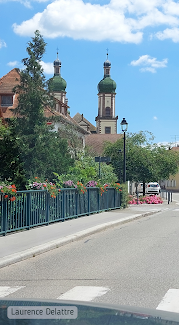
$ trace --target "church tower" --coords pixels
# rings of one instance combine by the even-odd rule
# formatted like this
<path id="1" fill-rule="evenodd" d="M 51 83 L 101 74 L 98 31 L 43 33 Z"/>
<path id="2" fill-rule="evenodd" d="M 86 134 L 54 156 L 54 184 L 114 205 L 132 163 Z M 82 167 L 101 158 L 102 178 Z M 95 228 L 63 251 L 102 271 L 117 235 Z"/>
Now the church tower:
<path id="1" fill-rule="evenodd" d="M 66 88 L 67 84 L 65 80 L 61 77 L 61 70 L 60 72 L 61 66 L 61 62 L 58 58 L 58 51 L 57 54 L 57 58 L 54 62 L 54 75 L 50 83 L 50 89 L 52 92 L 54 96 L 58 101 L 58 104 L 56 104 L 56 110 L 65 115 L 67 115 L 68 107 L 69 109 L 68 102 L 68 101 L 66 97 Z"/>
<path id="2" fill-rule="evenodd" d="M 115 105 L 116 85 L 115 81 L 111 79 L 110 74 L 111 64 L 109 60 L 108 59 L 108 52 L 107 55 L 107 59 L 104 63 L 104 76 L 102 80 L 98 83 L 98 115 L 95 120 L 96 120 L 96 126 L 98 135 L 99 134 L 117 134 L 117 122 L 118 116 L 115 117 Z"/>

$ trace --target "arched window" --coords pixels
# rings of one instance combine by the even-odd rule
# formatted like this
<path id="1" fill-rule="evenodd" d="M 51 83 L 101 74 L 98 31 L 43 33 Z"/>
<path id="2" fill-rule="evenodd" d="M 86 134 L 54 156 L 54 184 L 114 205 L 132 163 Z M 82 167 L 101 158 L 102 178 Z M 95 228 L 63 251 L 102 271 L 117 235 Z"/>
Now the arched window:
<path id="1" fill-rule="evenodd" d="M 111 111 L 110 107 L 106 107 L 105 112 L 106 117 L 107 116 L 111 116 Z"/>

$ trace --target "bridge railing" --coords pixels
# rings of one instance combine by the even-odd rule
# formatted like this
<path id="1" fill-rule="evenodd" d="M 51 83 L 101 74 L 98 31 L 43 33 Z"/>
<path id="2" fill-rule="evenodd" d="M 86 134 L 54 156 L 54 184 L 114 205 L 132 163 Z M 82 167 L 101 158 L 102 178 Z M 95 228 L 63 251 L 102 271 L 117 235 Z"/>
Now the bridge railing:
<path id="1" fill-rule="evenodd" d="M 109 188 L 101 196 L 100 193 L 99 188 L 87 188 L 87 192 L 81 194 L 75 189 L 70 188 L 68 189 L 62 189 L 55 198 L 50 197 L 50 194 L 46 191 L 38 190 L 18 191 L 17 196 L 15 201 L 11 201 L 4 198 L 4 196 L 0 194 L 0 235 L 5 235 L 10 232 L 26 229 L 41 225 L 47 225 L 53 222 L 63 221 L 72 218 L 76 218 L 80 216 L 90 215 L 90 214 L 108 210 L 120 208 L 121 206 L 121 193 L 114 188 Z"/>

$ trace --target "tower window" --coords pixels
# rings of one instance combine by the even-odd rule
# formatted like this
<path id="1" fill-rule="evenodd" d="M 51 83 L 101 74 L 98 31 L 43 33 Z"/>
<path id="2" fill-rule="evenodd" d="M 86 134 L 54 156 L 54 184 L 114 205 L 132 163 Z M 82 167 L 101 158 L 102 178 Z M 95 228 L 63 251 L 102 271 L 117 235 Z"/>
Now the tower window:
<path id="1" fill-rule="evenodd" d="M 107 116 L 111 116 L 111 111 L 110 107 L 106 107 L 105 112 L 106 117 Z"/>
<path id="2" fill-rule="evenodd" d="M 111 134 L 111 127 L 105 127 L 105 134 Z"/>
<path id="3" fill-rule="evenodd" d="M 2 96 L 1 99 L 1 106 L 13 106 L 13 96 L 9 95 L 5 95 L 7 96 Z"/>
<path id="4" fill-rule="evenodd" d="M 106 74 L 109 75 L 109 69 L 106 69 Z"/>

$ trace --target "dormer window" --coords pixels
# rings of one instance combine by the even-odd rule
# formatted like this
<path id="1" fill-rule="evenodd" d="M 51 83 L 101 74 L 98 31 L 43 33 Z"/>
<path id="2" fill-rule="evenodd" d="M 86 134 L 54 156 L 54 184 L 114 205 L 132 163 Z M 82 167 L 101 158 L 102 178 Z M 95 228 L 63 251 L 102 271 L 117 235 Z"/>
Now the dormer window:
<path id="1" fill-rule="evenodd" d="M 1 106 L 13 106 L 13 96 L 11 95 L 2 95 L 1 98 Z"/>

